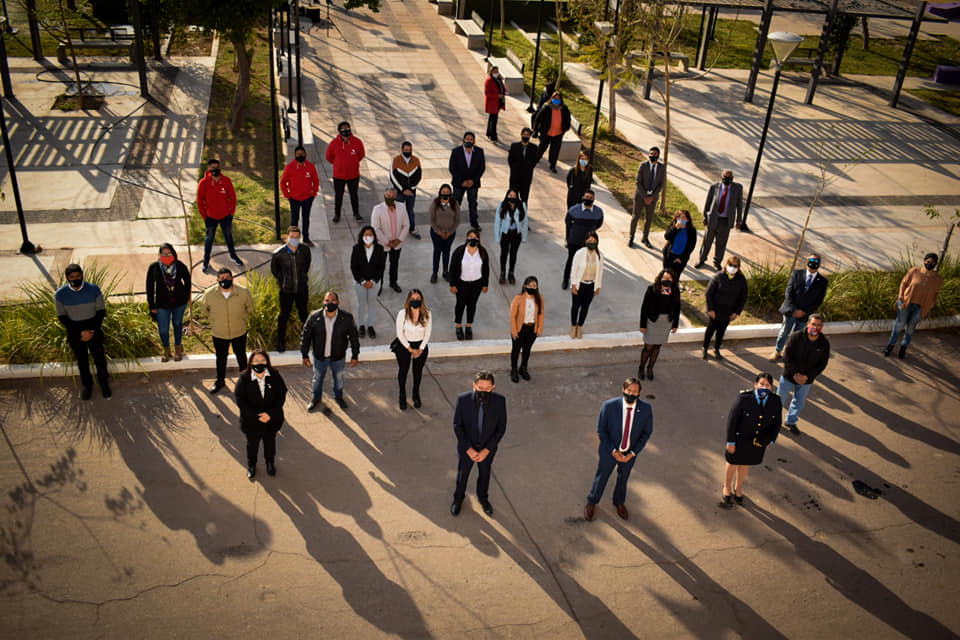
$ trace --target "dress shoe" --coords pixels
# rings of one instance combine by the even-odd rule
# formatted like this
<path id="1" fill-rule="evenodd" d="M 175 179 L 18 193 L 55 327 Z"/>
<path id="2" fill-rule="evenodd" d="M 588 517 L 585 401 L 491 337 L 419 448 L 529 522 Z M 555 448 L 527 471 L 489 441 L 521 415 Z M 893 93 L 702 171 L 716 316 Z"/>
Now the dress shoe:
<path id="1" fill-rule="evenodd" d="M 883 352 L 885 357 L 890 356 L 894 348 L 894 345 L 890 344 L 885 347 Z"/>
<path id="2" fill-rule="evenodd" d="M 767 357 L 768 361 L 772 362 L 776 362 L 781 356 L 780 352 L 776 350 L 775 350 Z"/>
<path id="3" fill-rule="evenodd" d="M 736 496 L 738 495 L 734 495 L 733 498 L 736 504 L 742 506 L 744 503 L 744 496 L 742 495 Z"/>
<path id="4" fill-rule="evenodd" d="M 418 393 L 414 393 L 412 397 L 413 401 L 413 404 L 414 408 L 419 408 L 423 405 L 422 404 L 420 397 Z"/>
<path id="5" fill-rule="evenodd" d="M 584 516 L 586 521 L 592 521 L 594 517 L 595 511 L 595 505 L 593 504 L 587 503 L 584 509 Z"/>
<path id="6" fill-rule="evenodd" d="M 510 285 L 515 285 L 516 281 L 515 277 L 513 273 L 509 273 L 508 276 L 508 281 Z"/>
<path id="7" fill-rule="evenodd" d="M 799 436 L 800 434 L 801 433 L 796 424 L 789 424 L 789 423 L 785 425 L 788 429 L 791 434 L 795 436 Z"/>
<path id="8" fill-rule="evenodd" d="M 364 220 L 362 216 L 358 214 L 355 214 L 354 216 L 355 220 L 363 222 L 362 221 Z"/>
<path id="9" fill-rule="evenodd" d="M 336 215 L 332 218 L 332 222 L 335 223 L 339 223 L 341 219 L 341 217 L 340 215 Z"/>
<path id="10" fill-rule="evenodd" d="M 521 378 L 522 378 L 526 381 L 530 381 L 531 379 L 530 375 L 525 367 L 521 367 L 519 370 L 519 374 Z"/>
<path id="11" fill-rule="evenodd" d="M 731 509 L 733 506 L 733 495 L 722 495 L 722 499 L 718 506 L 725 509 Z"/>
<path id="12" fill-rule="evenodd" d="M 312 411 L 316 408 L 321 404 L 321 400 L 319 399 L 312 399 L 307 405 L 306 409 L 308 413 Z"/>
<path id="13" fill-rule="evenodd" d="M 315 248 L 315 244 L 309 237 L 305 237 L 307 238 L 304 238 L 302 243 L 306 246 L 311 248 Z"/>
<path id="14" fill-rule="evenodd" d="M 225 382 L 218 379 L 210 389 L 210 394 L 215 394 L 225 387 Z"/>
<path id="15" fill-rule="evenodd" d="M 267 461 L 266 464 L 266 470 L 269 476 L 275 476 L 276 474 L 276 468 L 273 462 L 271 461 Z"/>
<path id="16" fill-rule="evenodd" d="M 398 293 L 402 293 L 403 289 L 396 283 L 390 283 L 390 288 L 394 291 Z"/>
<path id="17" fill-rule="evenodd" d="M 244 265 L 243 261 L 237 256 L 233 256 L 232 255 L 231 260 L 236 266 L 243 267 Z"/>
<path id="18" fill-rule="evenodd" d="M 432 285 L 438 281 L 438 277 L 437 273 L 432 273 L 429 280 Z"/>
<path id="19" fill-rule="evenodd" d="M 615 505 L 618 516 L 627 521 L 629 515 L 627 509 L 624 504 Z"/>
<path id="20" fill-rule="evenodd" d="M 365 337 L 366 333 L 366 329 L 364 325 L 360 325 L 358 328 L 358 334 L 361 338 Z"/>
<path id="21" fill-rule="evenodd" d="M 719 349 L 715 349 L 714 351 L 714 355 L 717 360 L 724 360 L 724 358 L 721 353 Z"/>
<path id="22" fill-rule="evenodd" d="M 651 243 L 650 243 L 648 238 L 643 238 L 642 241 L 643 245 L 647 247 L 652 249 L 653 248 Z"/>
<path id="23" fill-rule="evenodd" d="M 247 468 L 247 475 L 248 479 L 252 479 L 255 477 L 256 473 L 256 466 L 254 465 L 248 465 Z"/>
<path id="24" fill-rule="evenodd" d="M 694 269 L 701 269 L 705 267 L 706 266 L 704 262 L 703 261 L 699 261 L 694 265 Z"/>
<path id="25" fill-rule="evenodd" d="M 466 340 L 472 340 L 473 336 L 472 327 L 468 325 L 465 329 L 464 334 Z"/>
<path id="26" fill-rule="evenodd" d="M 516 369 L 512 369 L 510 374 L 510 378 L 512 382 L 517 383 L 519 382 L 519 377 L 518 372 Z"/>
<path id="27" fill-rule="evenodd" d="M 417 231 L 412 229 L 409 231 L 409 235 L 416 239 L 421 239 L 421 234 Z"/>
<path id="28" fill-rule="evenodd" d="M 377 335 L 375 330 L 373 326 L 368 326 L 367 329 L 367 334 L 370 339 L 376 339 Z"/>
<path id="29" fill-rule="evenodd" d="M 902 360 L 904 359 L 906 354 L 907 348 L 906 346 L 901 346 L 898 353 L 898 358 Z"/>
<path id="30" fill-rule="evenodd" d="M 455 333 L 456 335 L 457 340 L 461 340 L 460 341 L 464 340 L 464 332 L 462 327 L 456 327 Z"/>
<path id="31" fill-rule="evenodd" d="M 704 347 L 703 349 L 702 347 L 702 358 L 703 360 L 707 360 L 708 358 L 708 348 Z"/>
<path id="32" fill-rule="evenodd" d="M 278 342 L 276 346 L 276 349 L 278 353 L 284 353 L 286 350 L 285 343 L 283 342 Z"/>
<path id="33" fill-rule="evenodd" d="M 340 408 L 345 410 L 348 406 L 345 400 L 342 396 L 336 398 L 336 401 Z"/>
<path id="34" fill-rule="evenodd" d="M 112 391 L 108 384 L 104 383 L 100 385 L 103 398 L 108 399 L 112 398 Z"/>
<path id="35" fill-rule="evenodd" d="M 408 405 L 406 399 L 405 395 L 400 395 L 399 398 L 399 406 L 400 410 L 406 410 Z"/>
<path id="36" fill-rule="evenodd" d="M 563 290 L 567 290 L 569 287 L 569 280 L 565 278 L 562 282 L 561 287 Z"/>
<path id="37" fill-rule="evenodd" d="M 632 249 L 635 248 L 636 248 L 636 244 L 635 244 L 633 239 L 631 238 L 628 242 L 628 248 Z"/>
<path id="38" fill-rule="evenodd" d="M 92 395 L 92 387 L 83 387 L 80 396 L 82 400 L 87 401 L 91 399 Z"/>
<path id="39" fill-rule="evenodd" d="M 508 282 L 507 281 L 505 277 L 501 275 L 499 278 L 498 282 L 500 285 L 504 285 Z"/>
<path id="40" fill-rule="evenodd" d="M 493 515 L 494 510 L 489 500 L 480 500 L 481 505 L 484 512 L 486 514 L 489 516 Z"/>
<path id="41" fill-rule="evenodd" d="M 450 507 L 450 511 L 451 515 L 455 516 L 459 515 L 460 511 L 461 511 L 462 501 L 454 500 Z"/>
<path id="42" fill-rule="evenodd" d="M 447 270 L 443 270 L 441 276 L 443 280 L 448 281 L 449 281 L 449 273 Z"/>

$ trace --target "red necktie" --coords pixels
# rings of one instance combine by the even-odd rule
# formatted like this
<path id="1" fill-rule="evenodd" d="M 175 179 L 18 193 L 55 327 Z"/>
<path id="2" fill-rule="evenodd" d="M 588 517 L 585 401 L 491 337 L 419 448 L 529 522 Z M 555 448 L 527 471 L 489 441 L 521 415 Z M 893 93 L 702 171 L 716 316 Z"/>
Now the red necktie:
<path id="1" fill-rule="evenodd" d="M 630 428 L 632 423 L 632 411 L 633 407 L 627 407 L 626 422 L 623 431 L 623 438 L 620 447 L 621 452 L 628 449 L 629 443 Z"/>
<path id="2" fill-rule="evenodd" d="M 721 214 L 725 212 L 726 205 L 727 187 L 724 187 L 721 194 L 720 198 L 719 209 L 719 213 Z"/>

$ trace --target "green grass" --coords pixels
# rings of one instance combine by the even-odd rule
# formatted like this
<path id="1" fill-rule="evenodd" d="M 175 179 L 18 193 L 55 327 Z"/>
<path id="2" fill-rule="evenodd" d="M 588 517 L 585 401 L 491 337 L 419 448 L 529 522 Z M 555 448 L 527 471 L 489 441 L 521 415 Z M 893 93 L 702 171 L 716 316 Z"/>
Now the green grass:
<path id="1" fill-rule="evenodd" d="M 907 92 L 917 97 L 931 105 L 955 116 L 960 116 L 960 91 L 956 90 L 907 89 Z"/>
<path id="2" fill-rule="evenodd" d="M 16 0 L 10 0 L 5 2 L 11 27 L 20 30 L 15 34 L 4 34 L 7 55 L 13 57 L 32 57 L 30 33 L 25 6 Z M 46 57 L 56 59 L 56 49 L 60 40 L 40 27 L 40 38 L 42 50 Z M 69 21 L 70 26 L 102 29 L 107 26 L 92 16 Z M 125 56 L 128 52 L 125 48 L 118 53 Z M 105 52 L 98 55 L 107 55 Z"/>

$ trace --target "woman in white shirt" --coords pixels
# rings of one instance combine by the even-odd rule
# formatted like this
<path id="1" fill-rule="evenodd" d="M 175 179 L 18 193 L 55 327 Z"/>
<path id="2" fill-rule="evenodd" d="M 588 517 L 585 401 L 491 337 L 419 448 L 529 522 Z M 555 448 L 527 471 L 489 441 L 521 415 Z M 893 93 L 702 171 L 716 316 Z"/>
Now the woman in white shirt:
<path id="1" fill-rule="evenodd" d="M 456 336 L 458 340 L 472 339 L 472 325 L 479 296 L 488 291 L 489 269 L 489 259 L 486 249 L 480 245 L 480 231 L 474 228 L 467 231 L 465 243 L 453 251 L 450 263 L 450 291 L 456 295 L 455 312 Z M 461 322 L 466 309 L 466 328 L 464 332 Z"/>
<path id="2" fill-rule="evenodd" d="M 598 250 L 598 234 L 594 231 L 589 231 L 585 237 L 585 246 L 576 252 L 573 258 L 571 269 L 570 286 L 572 295 L 571 318 L 571 338 L 582 338 L 582 327 L 592 300 L 600 292 L 603 268 L 603 259 Z"/>
<path id="3" fill-rule="evenodd" d="M 528 224 L 524 203 L 520 199 L 516 190 L 509 189 L 499 207 L 494 219 L 494 241 L 500 243 L 500 269 L 499 284 L 506 284 L 508 279 L 511 285 L 515 284 L 515 278 L 514 274 L 520 242 L 527 242 Z M 509 257 L 509 272 L 507 267 Z"/>
<path id="4" fill-rule="evenodd" d="M 428 353 L 428 345 L 431 335 L 432 323 L 429 309 L 424 302 L 423 293 L 418 289 L 410 289 L 404 307 L 397 313 L 396 328 L 397 339 L 392 346 L 398 363 L 399 407 L 402 411 L 407 408 L 406 395 L 406 380 L 411 361 L 413 365 L 413 377 L 412 400 L 415 408 L 421 408 L 421 399 L 419 394 L 422 372 Z"/>

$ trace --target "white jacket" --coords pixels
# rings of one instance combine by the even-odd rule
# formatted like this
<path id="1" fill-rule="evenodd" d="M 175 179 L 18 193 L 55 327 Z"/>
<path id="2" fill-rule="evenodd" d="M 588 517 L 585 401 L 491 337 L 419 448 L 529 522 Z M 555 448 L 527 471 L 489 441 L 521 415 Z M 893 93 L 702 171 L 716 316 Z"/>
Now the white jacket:
<path id="1" fill-rule="evenodd" d="M 570 285 L 579 287 L 586 264 L 588 249 L 584 247 L 577 251 L 574 256 L 571 267 Z M 598 263 L 596 276 L 594 280 L 594 285 L 595 291 L 601 289 L 603 268 L 604 260 L 597 250 Z"/>
<path id="2" fill-rule="evenodd" d="M 391 225 L 388 210 L 386 204 L 382 202 L 373 208 L 370 225 L 373 226 L 377 236 L 378 243 L 384 246 L 393 238 L 391 234 Z M 404 203 L 395 202 L 397 225 L 397 237 L 401 242 L 396 248 L 401 248 L 404 240 L 406 239 L 409 232 L 409 220 Z"/>

